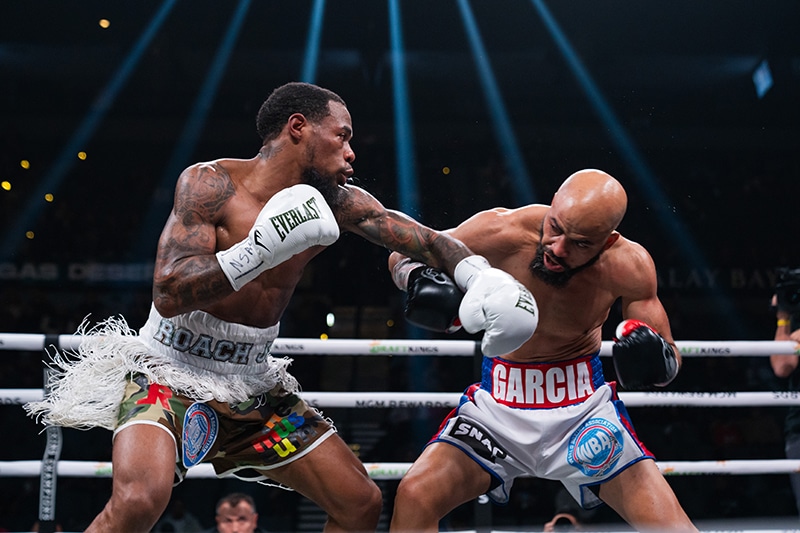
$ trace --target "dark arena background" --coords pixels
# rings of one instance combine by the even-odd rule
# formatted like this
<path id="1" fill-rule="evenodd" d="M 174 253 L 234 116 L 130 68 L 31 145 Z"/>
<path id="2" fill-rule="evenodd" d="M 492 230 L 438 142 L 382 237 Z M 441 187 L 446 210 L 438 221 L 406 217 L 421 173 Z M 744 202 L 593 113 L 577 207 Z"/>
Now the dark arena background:
<path id="1" fill-rule="evenodd" d="M 175 179 L 189 163 L 223 157 L 253 158 L 261 144 L 255 130 L 255 113 L 272 89 L 288 81 L 310 81 L 343 96 L 353 117 L 356 181 L 385 203 L 437 229 L 449 228 L 481 209 L 549 202 L 559 183 L 576 169 L 600 168 L 620 179 L 629 194 L 629 209 L 619 231 L 649 249 L 658 267 L 660 294 L 678 341 L 772 341 L 776 314 L 769 307 L 779 267 L 800 268 L 800 2 L 793 0 L 556 1 L 552 0 L 139 0 L 135 2 L 4 0 L 0 5 L 0 332 L 54 335 L 74 333 L 81 322 L 122 315 L 137 329 L 149 310 L 155 244 L 170 207 Z M 280 328 L 284 338 L 477 340 L 468 334 L 434 335 L 409 327 L 403 319 L 404 294 L 394 288 L 386 267 L 387 251 L 345 234 L 310 264 Z M 720 406 L 629 407 L 639 436 L 661 461 L 783 460 L 786 404 Z M 477 377 L 471 358 L 430 356 L 394 357 L 379 353 L 372 356 L 295 355 L 292 370 L 307 392 L 459 392 Z M 667 476 L 685 509 L 700 528 L 797 529 L 800 525 L 787 473 L 722 473 Z M 323 408 L 363 462 L 412 462 L 449 408 L 424 404 L 377 408 Z M 0 420 L 0 531 L 28 531 L 41 515 L 40 473 L 4 475 L 11 463 L 43 459 L 48 435 L 5 393 Z M 171 508 L 183 506 L 205 527 L 213 527 L 216 499 L 231 491 L 245 491 L 256 499 L 262 528 L 269 532 L 321 530 L 323 517 L 314 505 L 290 491 L 228 480 L 188 478 L 174 490 Z M 507 507 L 470 503 L 443 520 L 441 530 L 540 530 L 564 503 L 557 482 L 519 479 Z M 684 369 L 666 391 L 695 393 L 785 391 L 789 384 L 773 375 L 767 356 L 685 356 Z M 54 519 L 66 532 L 83 530 L 110 496 L 110 478 L 91 474 L 56 478 Z M 44 351 L 0 350 L 0 389 L 42 389 Z M 110 461 L 111 432 L 63 430 L 60 460 Z M 582 516 L 586 528 L 628 530 L 609 508 Z M 385 502 L 380 528 L 387 530 L 397 479 L 380 479 Z M 614 308 L 603 332 L 609 341 L 621 314 Z"/>

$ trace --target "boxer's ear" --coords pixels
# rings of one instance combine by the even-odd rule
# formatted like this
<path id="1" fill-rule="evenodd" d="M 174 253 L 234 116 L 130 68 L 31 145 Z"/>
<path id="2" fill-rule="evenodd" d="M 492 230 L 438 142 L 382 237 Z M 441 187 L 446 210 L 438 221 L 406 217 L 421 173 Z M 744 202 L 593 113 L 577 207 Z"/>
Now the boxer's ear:
<path id="1" fill-rule="evenodd" d="M 621 234 L 616 231 L 614 231 L 607 239 L 603 246 L 604 251 L 608 249 L 619 239 L 620 235 Z"/>

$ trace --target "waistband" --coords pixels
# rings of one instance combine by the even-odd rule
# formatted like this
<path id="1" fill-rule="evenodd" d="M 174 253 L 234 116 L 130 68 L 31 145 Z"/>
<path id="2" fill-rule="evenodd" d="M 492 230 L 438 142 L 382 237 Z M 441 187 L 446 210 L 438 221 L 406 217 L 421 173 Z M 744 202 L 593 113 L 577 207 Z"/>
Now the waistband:
<path id="1" fill-rule="evenodd" d="M 163 318 L 152 305 L 148 320 L 140 330 L 140 340 L 152 351 L 170 360 L 183 363 L 196 368 L 213 371 L 219 374 L 239 374 L 266 371 L 271 364 L 269 355 L 270 349 L 279 332 L 279 324 L 268 328 L 257 328 L 223 321 L 205 312 L 197 310 L 170 318 Z"/>
<path id="2" fill-rule="evenodd" d="M 510 361 L 500 358 L 484 358 L 482 366 L 482 375 L 481 388 L 489 392 L 497 403 L 516 408 L 536 408 L 545 409 L 563 407 L 581 403 L 591 396 L 595 390 L 605 383 L 599 352 L 564 361 L 537 363 L 522 363 Z"/>

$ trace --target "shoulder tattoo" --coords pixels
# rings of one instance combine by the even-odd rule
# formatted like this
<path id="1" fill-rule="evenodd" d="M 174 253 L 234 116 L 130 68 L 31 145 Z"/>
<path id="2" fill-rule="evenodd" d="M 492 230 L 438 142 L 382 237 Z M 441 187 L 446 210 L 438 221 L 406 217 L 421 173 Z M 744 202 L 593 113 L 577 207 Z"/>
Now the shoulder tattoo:
<path id="1" fill-rule="evenodd" d="M 220 167 L 204 164 L 195 168 L 191 176 L 182 176 L 176 197 L 175 214 L 183 225 L 192 225 L 198 220 L 215 220 L 225 204 L 235 193 L 234 185 L 228 173 Z"/>

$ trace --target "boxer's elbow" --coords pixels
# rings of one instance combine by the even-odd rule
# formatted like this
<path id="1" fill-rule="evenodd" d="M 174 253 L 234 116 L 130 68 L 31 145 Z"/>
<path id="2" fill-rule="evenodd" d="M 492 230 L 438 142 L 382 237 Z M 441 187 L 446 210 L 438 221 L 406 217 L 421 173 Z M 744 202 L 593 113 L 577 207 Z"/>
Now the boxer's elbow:
<path id="1" fill-rule="evenodd" d="M 182 311 L 179 299 L 173 283 L 155 278 L 153 285 L 153 305 L 161 316 L 167 318 L 173 317 L 181 313 Z"/>

